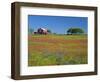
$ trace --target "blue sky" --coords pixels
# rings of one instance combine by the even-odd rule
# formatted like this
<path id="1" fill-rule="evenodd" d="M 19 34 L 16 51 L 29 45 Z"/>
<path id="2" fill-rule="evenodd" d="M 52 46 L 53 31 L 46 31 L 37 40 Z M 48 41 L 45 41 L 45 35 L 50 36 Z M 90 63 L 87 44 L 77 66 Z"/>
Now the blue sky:
<path id="1" fill-rule="evenodd" d="M 28 18 L 28 26 L 29 28 L 33 28 L 35 32 L 36 31 L 37 31 L 38 28 L 45 28 L 50 29 L 53 33 L 62 34 L 66 34 L 67 30 L 70 28 L 76 28 L 74 27 L 82 28 L 85 32 L 86 33 L 87 33 L 88 19 L 87 17 L 77 17 L 63 16 L 49 16 L 35 15 L 29 15 Z"/>

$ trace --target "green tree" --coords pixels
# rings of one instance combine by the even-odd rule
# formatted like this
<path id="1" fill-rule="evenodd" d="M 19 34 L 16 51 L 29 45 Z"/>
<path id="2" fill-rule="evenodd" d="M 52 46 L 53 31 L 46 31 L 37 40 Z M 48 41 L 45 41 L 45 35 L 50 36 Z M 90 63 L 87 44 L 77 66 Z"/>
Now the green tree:
<path id="1" fill-rule="evenodd" d="M 34 30 L 33 28 L 29 28 L 28 30 L 29 34 L 31 34 L 35 31 Z"/>
<path id="2" fill-rule="evenodd" d="M 50 35 L 52 33 L 50 29 L 47 29 L 47 31 Z"/>
<path id="3" fill-rule="evenodd" d="M 70 28 L 67 30 L 67 34 L 83 34 L 84 32 L 85 31 L 81 28 Z"/>

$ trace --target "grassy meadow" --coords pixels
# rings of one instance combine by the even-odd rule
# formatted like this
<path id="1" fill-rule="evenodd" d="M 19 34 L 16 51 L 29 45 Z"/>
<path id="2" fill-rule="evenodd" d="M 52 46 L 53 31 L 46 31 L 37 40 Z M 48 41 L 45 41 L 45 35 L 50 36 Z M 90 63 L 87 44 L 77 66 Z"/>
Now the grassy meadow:
<path id="1" fill-rule="evenodd" d="M 87 62 L 87 35 L 60 35 L 54 34 L 56 35 L 52 34 L 44 35 L 32 34 L 34 35 L 28 35 L 28 66 L 42 66 L 57 65 L 69 65 L 82 64 L 86 64 Z"/>

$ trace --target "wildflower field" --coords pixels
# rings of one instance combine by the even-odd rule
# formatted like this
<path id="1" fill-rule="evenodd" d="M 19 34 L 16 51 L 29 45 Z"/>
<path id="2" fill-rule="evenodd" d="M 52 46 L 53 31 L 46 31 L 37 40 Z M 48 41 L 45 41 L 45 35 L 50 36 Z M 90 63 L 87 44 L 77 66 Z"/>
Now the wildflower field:
<path id="1" fill-rule="evenodd" d="M 32 34 L 34 35 L 28 35 L 28 66 L 44 66 L 59 65 L 70 65 L 83 64 L 87 64 L 87 57 L 88 59 L 87 50 L 87 35 L 59 35 L 55 34 L 41 35 L 36 34 L 38 35 Z"/>

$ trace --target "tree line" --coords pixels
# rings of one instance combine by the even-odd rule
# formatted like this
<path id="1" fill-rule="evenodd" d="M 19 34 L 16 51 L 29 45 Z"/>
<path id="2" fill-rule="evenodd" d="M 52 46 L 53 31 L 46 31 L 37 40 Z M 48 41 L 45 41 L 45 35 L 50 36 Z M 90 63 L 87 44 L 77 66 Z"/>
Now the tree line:
<path id="1" fill-rule="evenodd" d="M 69 28 L 66 32 L 66 34 L 70 35 L 75 34 L 84 34 L 86 32 L 81 28 L 76 27 L 78 28 L 73 27 L 75 28 Z M 29 28 L 28 30 L 29 34 L 30 34 L 34 33 L 34 29 L 33 28 Z M 57 34 L 55 33 L 51 33 L 53 32 L 49 29 L 47 29 L 47 32 L 50 34 Z"/>

